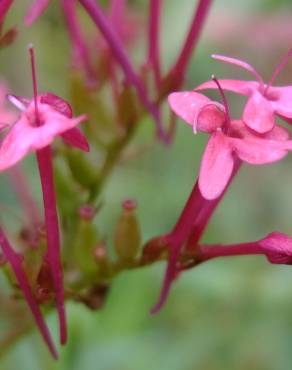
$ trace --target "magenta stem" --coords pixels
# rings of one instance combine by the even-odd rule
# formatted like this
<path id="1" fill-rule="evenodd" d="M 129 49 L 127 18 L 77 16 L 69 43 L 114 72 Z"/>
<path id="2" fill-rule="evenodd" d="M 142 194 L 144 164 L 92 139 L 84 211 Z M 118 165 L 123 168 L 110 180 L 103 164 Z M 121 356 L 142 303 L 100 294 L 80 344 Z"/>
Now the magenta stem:
<path id="1" fill-rule="evenodd" d="M 79 25 L 76 12 L 76 0 L 62 0 L 61 3 L 63 10 L 64 17 L 67 25 L 68 30 L 74 49 L 77 54 L 78 58 L 83 66 L 87 76 L 88 80 L 91 82 L 96 80 L 96 75 L 91 63 L 87 45 Z"/>
<path id="2" fill-rule="evenodd" d="M 58 219 L 56 205 L 56 199 L 54 187 L 54 179 L 53 172 L 52 155 L 50 145 L 37 151 L 37 158 L 41 182 L 43 197 L 44 208 L 47 239 L 47 250 L 46 257 L 51 270 L 55 290 L 60 329 L 60 338 L 61 344 L 65 344 L 67 339 L 67 332 L 66 317 L 64 303 L 64 292 L 62 272 L 61 254 L 59 230 Z"/>
<path id="3" fill-rule="evenodd" d="M 37 226 L 41 224 L 41 219 L 38 207 L 33 197 L 26 179 L 20 167 L 18 166 L 14 166 L 9 170 L 9 174 L 11 182 L 19 198 L 26 216 L 29 223 L 33 223 L 33 226 Z"/>
<path id="4" fill-rule="evenodd" d="M 14 251 L 7 238 L 2 228 L 0 226 L 0 244 L 4 255 L 7 260 L 10 264 L 12 269 L 14 272 L 19 285 L 22 291 L 36 323 L 44 340 L 47 345 L 49 350 L 54 358 L 57 359 L 58 355 L 54 345 L 49 331 L 47 326 L 45 322 L 41 311 L 29 285 L 26 275 L 22 268 L 22 258 Z"/>
<path id="5" fill-rule="evenodd" d="M 173 75 L 175 75 L 182 83 L 187 67 L 188 63 L 193 52 L 197 44 L 203 27 L 210 7 L 213 0 L 198 0 L 198 4 L 195 11 L 194 16 L 192 21 L 186 38 L 183 46 L 175 64 L 174 65 L 171 70 Z"/>
<path id="6" fill-rule="evenodd" d="M 171 233 L 166 236 L 166 242 L 168 243 L 170 252 L 161 292 L 157 304 L 152 308 L 151 313 L 156 313 L 164 304 L 168 296 L 171 285 L 176 275 L 176 270 L 177 264 L 180 254 L 185 242 L 188 242 L 188 245 L 195 246 L 200 239 L 210 219 L 219 203 L 222 199 L 233 179 L 240 167 L 241 162 L 239 160 L 235 165 L 233 173 L 224 191 L 221 196 L 214 200 L 207 200 L 202 196 L 197 181 L 176 224 Z"/>
<path id="7" fill-rule="evenodd" d="M 260 255 L 265 254 L 262 247 L 260 246 L 258 242 L 252 242 L 248 243 L 244 243 L 227 245 L 222 245 L 218 244 L 214 245 L 202 245 L 200 246 L 196 255 L 196 261 L 203 262 L 214 258 L 231 256 L 250 255 Z"/>
<path id="8" fill-rule="evenodd" d="M 159 31 L 161 14 L 161 10 L 162 0 L 149 0 L 149 15 L 148 38 L 148 62 L 153 69 L 155 82 L 158 89 L 161 82 L 161 72 L 160 59 L 159 36 Z"/>
<path id="9" fill-rule="evenodd" d="M 140 78 L 135 71 L 119 38 L 107 17 L 104 14 L 101 8 L 95 0 L 78 0 L 86 10 L 108 43 L 112 51 L 113 55 L 121 67 L 128 81 L 134 86 L 141 101 L 147 110 L 151 113 L 154 118 L 158 137 L 164 141 L 167 141 L 167 136 L 163 129 L 158 109 L 154 103 L 149 100 L 143 81 Z"/>

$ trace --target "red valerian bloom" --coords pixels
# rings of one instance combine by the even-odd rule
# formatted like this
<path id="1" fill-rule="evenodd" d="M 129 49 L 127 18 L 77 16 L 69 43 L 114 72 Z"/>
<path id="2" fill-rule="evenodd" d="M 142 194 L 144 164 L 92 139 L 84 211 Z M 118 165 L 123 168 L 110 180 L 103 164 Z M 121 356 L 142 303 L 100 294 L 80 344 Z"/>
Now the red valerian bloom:
<path id="1" fill-rule="evenodd" d="M 288 121 L 289 123 L 292 118 L 292 86 L 288 86 L 276 87 L 272 86 L 276 78 L 280 72 L 287 63 L 289 58 L 292 54 L 292 48 L 275 69 L 269 82 L 266 85 L 259 73 L 250 65 L 243 61 L 225 56 L 219 55 L 211 55 L 215 59 L 238 66 L 252 73 L 256 79 L 256 81 L 233 80 L 220 80 L 220 84 L 223 89 L 247 96 L 249 97 L 243 113 L 243 121 L 252 129 L 259 133 L 265 133 L 271 130 L 275 125 L 275 114 Z M 195 89 L 197 91 L 205 89 L 216 89 L 217 87 L 214 81 L 209 81 L 202 84 Z"/>
<path id="2" fill-rule="evenodd" d="M 66 111 L 55 104 L 62 101 L 65 107 L 66 102 L 52 94 L 44 94 L 38 96 L 38 108 L 40 120 L 40 125 L 37 125 L 35 119 L 35 111 L 34 100 L 30 101 L 26 99 L 17 97 L 13 95 L 9 95 L 8 99 L 23 111 L 18 120 L 8 128 L 9 129 L 0 146 L 0 171 L 5 170 L 23 159 L 25 155 L 50 145 L 57 136 L 62 135 L 66 141 L 73 145 L 88 151 L 88 145 L 80 131 L 74 128 L 80 123 L 86 119 L 85 114 L 76 118 L 70 118 L 72 112 Z"/>
<path id="3" fill-rule="evenodd" d="M 211 200 L 220 196 L 224 190 L 231 176 L 233 170 L 236 157 L 247 163 L 257 165 L 275 162 L 285 157 L 288 151 L 292 150 L 292 141 L 289 140 L 290 136 L 286 129 L 278 125 L 265 134 L 258 134 L 249 129 L 242 120 L 230 120 L 227 108 L 194 91 L 188 92 L 177 92 L 170 94 L 168 99 L 171 107 L 174 112 L 192 126 L 194 131 L 202 131 L 211 135 L 204 153 L 200 167 L 199 180 L 199 187 L 202 194 L 205 199 Z"/>

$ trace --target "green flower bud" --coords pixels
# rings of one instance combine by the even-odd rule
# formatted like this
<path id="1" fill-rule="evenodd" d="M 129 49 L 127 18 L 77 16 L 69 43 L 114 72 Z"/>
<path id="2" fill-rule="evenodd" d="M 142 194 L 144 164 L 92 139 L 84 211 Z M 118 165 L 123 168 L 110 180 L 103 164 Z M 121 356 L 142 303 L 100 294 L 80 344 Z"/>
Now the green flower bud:
<path id="1" fill-rule="evenodd" d="M 135 210 L 136 206 L 136 202 L 132 200 L 126 200 L 123 204 L 123 210 L 121 215 L 118 221 L 114 235 L 114 245 L 116 253 L 118 257 L 119 261 L 126 265 L 130 264 L 134 261 L 139 249 L 141 242 L 140 229 Z"/>

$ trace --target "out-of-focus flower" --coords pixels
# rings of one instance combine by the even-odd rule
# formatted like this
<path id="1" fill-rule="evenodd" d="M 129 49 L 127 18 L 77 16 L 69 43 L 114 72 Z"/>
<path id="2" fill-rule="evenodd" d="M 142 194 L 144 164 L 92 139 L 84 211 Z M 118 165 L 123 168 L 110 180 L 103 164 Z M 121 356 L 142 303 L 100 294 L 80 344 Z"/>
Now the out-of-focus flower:
<path id="1" fill-rule="evenodd" d="M 39 17 L 41 16 L 48 6 L 51 0 L 34 0 L 34 1 L 28 10 L 24 20 L 26 25 L 29 26 Z"/>

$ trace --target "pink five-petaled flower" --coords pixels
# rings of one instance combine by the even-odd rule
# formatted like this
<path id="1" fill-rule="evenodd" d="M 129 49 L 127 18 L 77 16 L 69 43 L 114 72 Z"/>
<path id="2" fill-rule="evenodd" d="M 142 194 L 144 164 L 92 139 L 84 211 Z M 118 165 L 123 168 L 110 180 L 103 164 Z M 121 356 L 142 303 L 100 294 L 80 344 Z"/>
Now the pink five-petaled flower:
<path id="1" fill-rule="evenodd" d="M 72 118 L 72 114 L 70 106 L 62 99 L 50 93 L 38 95 L 38 107 L 40 119 L 40 126 L 35 123 L 35 111 L 34 100 L 30 101 L 26 99 L 17 97 L 13 95 L 9 95 L 9 100 L 19 108 L 22 112 L 17 122 L 11 125 L 7 133 L 0 146 L 0 171 L 5 170 L 20 161 L 26 155 L 30 152 L 43 148 L 51 144 L 57 136 L 62 135 L 65 141 L 88 152 L 88 145 L 86 140 L 79 130 L 75 126 L 85 120 L 87 116 L 83 115 L 76 118 Z"/>
<path id="2" fill-rule="evenodd" d="M 276 87 L 272 86 L 279 73 L 287 63 L 289 58 L 292 54 L 292 48 L 284 57 L 280 63 L 275 69 L 269 82 L 265 84 L 262 78 L 255 68 L 243 61 L 225 56 L 219 55 L 211 55 L 215 59 L 238 66 L 252 73 L 255 77 L 256 81 L 235 80 L 224 79 L 219 81 L 223 89 L 247 96 L 249 97 L 244 109 L 243 120 L 249 127 L 259 133 L 265 133 L 271 130 L 275 124 L 275 114 L 291 123 L 292 115 L 292 86 L 288 86 Z M 199 85 L 195 90 L 212 89 L 217 88 L 216 84 L 212 80 Z"/>
<path id="3" fill-rule="evenodd" d="M 168 101 L 173 111 L 190 125 L 192 126 L 194 131 L 202 131 L 211 135 L 206 147 L 201 164 L 199 176 L 199 188 L 204 198 L 210 200 L 215 199 L 221 195 L 229 181 L 233 171 L 236 157 L 242 161 L 252 164 L 257 165 L 269 163 L 277 161 L 283 158 L 292 148 L 292 141 L 289 140 L 289 134 L 287 130 L 280 126 L 276 126 L 267 133 L 261 135 L 254 132 L 247 127 L 242 120 L 230 120 L 228 110 L 225 103 L 225 107 L 196 92 L 176 92 L 169 95 Z"/>

